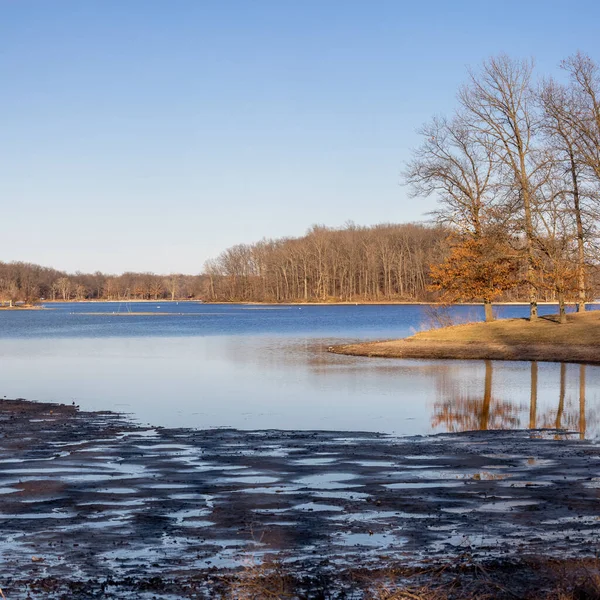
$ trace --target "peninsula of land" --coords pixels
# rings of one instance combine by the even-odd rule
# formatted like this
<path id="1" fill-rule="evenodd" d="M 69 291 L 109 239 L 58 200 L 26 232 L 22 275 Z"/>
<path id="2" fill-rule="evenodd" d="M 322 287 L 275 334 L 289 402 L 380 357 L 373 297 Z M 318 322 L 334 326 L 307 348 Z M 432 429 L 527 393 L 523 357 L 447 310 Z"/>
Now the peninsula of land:
<path id="1" fill-rule="evenodd" d="M 583 313 L 567 315 L 567 323 L 560 324 L 557 315 L 541 317 L 531 323 L 528 319 L 512 319 L 500 320 L 489 323 L 469 323 L 424 331 L 404 339 L 333 346 L 329 348 L 329 352 L 358 356 L 397 358 L 442 359 L 473 359 L 571 362 L 593 364 L 600 364 L 600 310 Z"/>

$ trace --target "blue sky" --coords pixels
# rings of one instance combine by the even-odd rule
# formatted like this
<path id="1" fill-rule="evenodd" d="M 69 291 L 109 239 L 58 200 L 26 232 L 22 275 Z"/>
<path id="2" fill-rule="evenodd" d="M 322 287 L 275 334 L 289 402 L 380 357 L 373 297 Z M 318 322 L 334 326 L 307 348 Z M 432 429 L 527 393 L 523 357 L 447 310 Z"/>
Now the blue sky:
<path id="1" fill-rule="evenodd" d="M 505 52 L 516 57 L 535 57 L 539 73 L 555 73 L 559 60 L 580 49 L 600 61 L 599 4 L 595 2 L 507 1 L 457 1 L 247 0 L 0 0 L 0 199 L 2 203 L 2 238 L 0 260 L 24 260 L 68 270 L 200 272 L 204 261 L 232 244 L 273 237 L 302 235 L 313 223 L 340 226 L 350 219 L 358 224 L 418 221 L 433 207 L 433 201 L 408 199 L 399 179 L 402 165 L 417 142 L 415 129 L 432 115 L 450 112 L 468 65 L 475 67 L 490 55 Z"/>

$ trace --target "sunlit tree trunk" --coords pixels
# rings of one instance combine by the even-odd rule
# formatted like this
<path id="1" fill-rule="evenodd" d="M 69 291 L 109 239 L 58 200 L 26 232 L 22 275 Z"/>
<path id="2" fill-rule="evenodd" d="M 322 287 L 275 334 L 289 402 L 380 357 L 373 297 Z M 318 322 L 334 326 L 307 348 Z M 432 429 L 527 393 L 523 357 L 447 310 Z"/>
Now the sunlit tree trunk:
<path id="1" fill-rule="evenodd" d="M 494 320 L 493 309 L 492 304 L 490 300 L 485 300 L 484 303 L 484 307 L 485 321 L 487 322 L 491 322 Z"/>
<path id="2" fill-rule="evenodd" d="M 577 312 L 585 312 L 586 293 L 585 260 L 584 232 L 580 202 L 579 186 L 577 174 L 577 170 L 572 151 L 570 154 L 570 169 L 572 178 L 573 190 L 574 218 L 575 217 L 577 232 L 577 240 L 578 262 L 577 267 L 578 291 Z"/>
<path id="3" fill-rule="evenodd" d="M 563 290 L 560 290 L 558 294 L 559 312 L 559 322 L 564 325 L 567 321 L 565 301 L 565 295 Z"/>

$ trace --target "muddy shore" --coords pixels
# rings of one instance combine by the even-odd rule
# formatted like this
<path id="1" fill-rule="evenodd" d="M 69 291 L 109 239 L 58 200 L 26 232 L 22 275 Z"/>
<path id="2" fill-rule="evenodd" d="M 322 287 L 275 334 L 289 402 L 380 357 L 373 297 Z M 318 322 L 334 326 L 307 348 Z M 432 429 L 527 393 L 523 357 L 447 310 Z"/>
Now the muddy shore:
<path id="1" fill-rule="evenodd" d="M 552 431 L 486 432 L 403 438 L 365 432 L 196 430 L 142 427 L 115 413 L 85 413 L 71 406 L 0 400 L 0 586 L 7 598 L 193 598 L 243 597 L 236 586 L 255 571 L 262 578 L 261 563 L 276 560 L 296 589 L 294 598 L 366 598 L 375 574 L 422 582 L 440 568 L 450 578 L 461 570 L 463 580 L 475 577 L 483 565 L 505 587 L 522 579 L 520 591 L 553 585 L 549 565 L 586 564 L 586 574 L 597 567 L 595 558 L 600 550 L 599 492 L 600 488 L 600 447 L 593 441 L 571 439 L 569 433 Z"/>

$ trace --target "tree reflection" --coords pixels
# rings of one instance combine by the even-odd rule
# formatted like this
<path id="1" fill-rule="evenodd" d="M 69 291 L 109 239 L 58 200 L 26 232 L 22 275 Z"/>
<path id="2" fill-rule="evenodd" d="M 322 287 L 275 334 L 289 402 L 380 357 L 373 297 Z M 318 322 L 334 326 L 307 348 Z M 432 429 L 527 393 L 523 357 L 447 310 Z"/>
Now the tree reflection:
<path id="1" fill-rule="evenodd" d="M 531 385 L 530 404 L 530 408 L 529 429 L 535 429 L 537 420 L 537 400 L 538 378 L 538 363 L 534 361 L 531 364 Z"/>
<path id="2" fill-rule="evenodd" d="M 577 432 L 582 440 L 585 438 L 587 426 L 586 403 L 585 386 L 586 388 L 586 365 L 579 365 L 579 394 L 578 403 L 571 401 L 566 394 L 567 382 L 567 365 L 561 362 L 560 369 L 560 380 L 558 401 L 555 411 L 552 407 L 542 416 L 541 423 L 541 427 L 546 428 L 553 428 L 559 430 L 566 430 L 570 432 Z"/>
<path id="3" fill-rule="evenodd" d="M 440 398 L 434 403 L 431 424 L 433 429 L 441 427 L 449 432 L 496 429 L 513 429 L 518 428 L 564 430 L 577 434 L 584 440 L 591 421 L 596 422 L 594 415 L 586 411 L 586 365 L 579 365 L 579 377 L 578 402 L 574 398 L 577 394 L 577 388 L 567 391 L 567 364 L 560 363 L 560 381 L 556 400 L 549 404 L 546 399 L 540 408 L 538 400 L 538 386 L 539 370 L 537 362 L 530 362 L 530 393 L 528 426 L 521 422 L 520 416 L 526 409 L 526 405 L 519 406 L 513 401 L 500 399 L 492 394 L 493 366 L 492 361 L 485 361 L 485 373 L 482 394 L 466 393 L 447 379 L 440 380 Z"/>
<path id="4" fill-rule="evenodd" d="M 513 403 L 496 399 L 492 395 L 492 384 L 493 370 L 492 361 L 487 360 L 485 364 L 485 374 L 483 395 L 474 396 L 470 395 L 456 397 L 452 396 L 435 402 L 431 423 L 433 428 L 443 425 L 448 432 L 457 432 L 473 430 L 504 429 L 511 429 L 519 425 L 518 408 Z"/>
<path id="5" fill-rule="evenodd" d="M 586 421 L 585 398 L 585 387 L 586 365 L 580 365 L 579 376 L 579 427 L 580 439 L 584 439 L 586 432 Z"/>

